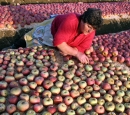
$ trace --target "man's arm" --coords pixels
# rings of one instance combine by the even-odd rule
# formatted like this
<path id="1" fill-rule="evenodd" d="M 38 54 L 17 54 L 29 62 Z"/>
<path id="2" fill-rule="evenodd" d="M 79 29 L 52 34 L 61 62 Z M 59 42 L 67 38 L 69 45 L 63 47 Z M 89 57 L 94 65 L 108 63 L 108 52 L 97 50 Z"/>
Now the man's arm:
<path id="1" fill-rule="evenodd" d="M 65 43 L 67 42 L 62 42 L 62 43 L 57 46 L 57 47 L 63 54 L 75 56 L 77 55 L 78 51 L 77 49 L 72 47 L 67 44 Z"/>
<path id="2" fill-rule="evenodd" d="M 78 58 L 81 63 L 85 63 L 85 64 L 89 63 L 89 60 L 87 56 L 83 53 L 78 51 L 77 48 L 74 48 L 66 44 L 66 42 L 63 42 L 56 47 L 64 54 L 74 56 Z"/>

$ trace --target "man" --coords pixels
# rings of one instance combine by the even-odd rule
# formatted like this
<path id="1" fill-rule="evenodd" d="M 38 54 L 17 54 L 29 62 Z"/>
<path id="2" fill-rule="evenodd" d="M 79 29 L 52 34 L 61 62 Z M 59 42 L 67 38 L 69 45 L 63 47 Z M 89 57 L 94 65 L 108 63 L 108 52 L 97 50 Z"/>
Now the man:
<path id="1" fill-rule="evenodd" d="M 30 32 L 26 34 L 25 33 L 24 39 L 23 39 L 20 41 L 15 43 L 12 48 L 16 48 L 20 47 L 24 46 L 29 47 L 31 47 L 37 44 L 37 45 L 41 45 L 45 44 L 45 45 L 57 47 L 60 51 L 62 55 L 66 56 L 67 55 L 75 56 L 81 63 L 89 63 L 89 59 L 88 58 L 84 53 L 85 50 L 90 48 L 93 38 L 94 38 L 96 29 L 100 27 L 101 26 L 103 21 L 102 17 L 102 13 L 100 9 L 90 8 L 88 8 L 87 11 L 86 11 L 81 15 L 75 13 L 71 13 L 62 15 L 59 15 L 54 18 L 47 20 L 44 21 L 41 25 L 42 26 L 39 25 Z M 22 45 L 21 44 L 21 42 L 25 42 Z"/>

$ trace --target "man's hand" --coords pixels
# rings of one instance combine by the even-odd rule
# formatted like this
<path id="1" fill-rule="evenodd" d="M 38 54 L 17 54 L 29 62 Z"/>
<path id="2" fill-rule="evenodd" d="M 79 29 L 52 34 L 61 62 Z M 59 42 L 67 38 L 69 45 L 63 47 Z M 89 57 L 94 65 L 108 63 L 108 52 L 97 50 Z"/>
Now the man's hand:
<path id="1" fill-rule="evenodd" d="M 80 52 L 78 52 L 76 56 L 79 60 L 82 64 L 83 63 L 88 64 L 89 63 L 89 59 L 84 53 Z"/>

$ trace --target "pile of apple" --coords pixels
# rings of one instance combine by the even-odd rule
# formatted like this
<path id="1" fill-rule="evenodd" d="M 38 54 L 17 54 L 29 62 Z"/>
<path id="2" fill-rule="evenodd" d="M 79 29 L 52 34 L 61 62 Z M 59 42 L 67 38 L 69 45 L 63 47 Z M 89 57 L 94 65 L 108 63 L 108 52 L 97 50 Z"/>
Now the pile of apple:
<path id="1" fill-rule="evenodd" d="M 128 31 L 124 31 L 116 33 L 113 34 L 113 33 L 101 35 L 95 36 L 95 37 L 93 41 L 93 47 L 92 47 L 88 50 L 86 50 L 86 53 L 88 56 L 91 64 L 94 64 L 94 61 L 98 61 L 102 62 L 106 59 L 111 59 L 112 61 L 126 64 L 126 66 L 130 67 L 130 30 L 126 30 Z M 94 51 L 93 49 L 94 47 Z"/>
<path id="2" fill-rule="evenodd" d="M 23 113 L 26 115 L 37 115 L 35 114 L 44 115 L 63 115 L 61 114 L 70 115 L 99 115 L 97 114 L 106 115 L 130 115 L 130 72 L 120 66 L 117 66 L 110 58 L 106 58 L 101 61 L 97 61 L 94 55 L 96 50 L 91 49 L 91 55 L 92 53 L 94 63 L 87 64 L 83 64 L 79 62 L 75 62 L 73 58 L 68 60 L 63 64 L 61 65 L 57 62 L 55 54 L 55 50 L 50 48 L 44 48 L 41 46 L 30 48 L 20 48 L 13 50 L 1 51 L 0 54 L 0 115 L 22 115 Z"/>
<path id="3" fill-rule="evenodd" d="M 39 23 L 50 17 L 50 15 L 55 14 L 63 14 L 75 12 L 76 13 L 82 14 L 86 9 L 91 7 L 94 8 L 100 8 L 103 12 L 103 17 L 107 16 L 108 15 L 123 15 L 125 14 L 130 15 L 129 10 L 130 12 L 130 7 L 129 2 L 112 2 L 94 3 L 84 3 L 81 2 L 77 3 L 61 3 L 43 4 L 37 4 L 19 5 L 15 6 L 11 5 L 1 6 L 0 9 L 0 28 L 13 28 L 18 29 L 20 24 L 21 27 L 24 27 L 33 23 Z"/>

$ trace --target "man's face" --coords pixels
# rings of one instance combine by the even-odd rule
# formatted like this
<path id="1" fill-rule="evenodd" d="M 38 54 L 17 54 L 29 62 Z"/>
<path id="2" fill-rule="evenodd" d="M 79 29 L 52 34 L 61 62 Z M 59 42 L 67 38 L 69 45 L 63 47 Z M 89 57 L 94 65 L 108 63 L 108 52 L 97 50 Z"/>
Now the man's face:
<path id="1" fill-rule="evenodd" d="M 79 29 L 80 32 L 86 35 L 94 30 L 95 30 L 92 26 L 87 23 L 85 23 L 81 20 L 80 24 Z"/>

